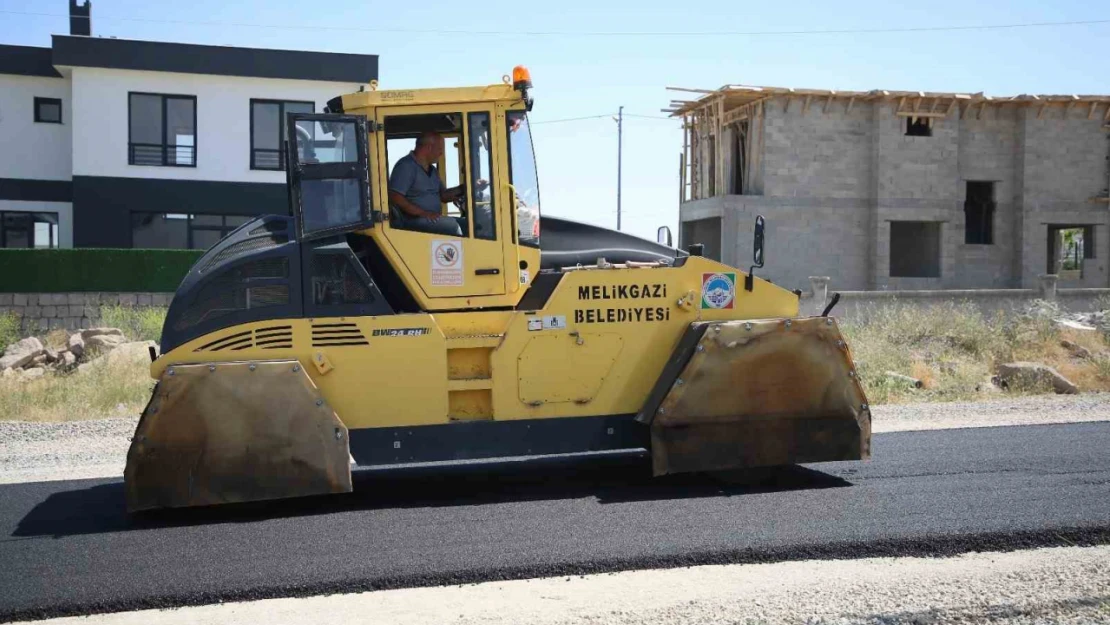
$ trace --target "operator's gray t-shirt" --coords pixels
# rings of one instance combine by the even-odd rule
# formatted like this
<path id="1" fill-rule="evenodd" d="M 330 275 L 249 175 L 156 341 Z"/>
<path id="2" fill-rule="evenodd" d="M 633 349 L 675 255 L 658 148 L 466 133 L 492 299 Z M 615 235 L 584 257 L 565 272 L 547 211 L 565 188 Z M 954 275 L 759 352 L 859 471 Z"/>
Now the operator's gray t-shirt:
<path id="1" fill-rule="evenodd" d="M 389 189 L 402 195 L 411 202 L 424 210 L 437 213 L 441 211 L 440 193 L 445 187 L 439 177 L 435 165 L 431 166 L 428 171 L 423 168 L 411 152 L 397 162 L 389 178 Z M 412 220 L 412 216 L 404 215 Z"/>

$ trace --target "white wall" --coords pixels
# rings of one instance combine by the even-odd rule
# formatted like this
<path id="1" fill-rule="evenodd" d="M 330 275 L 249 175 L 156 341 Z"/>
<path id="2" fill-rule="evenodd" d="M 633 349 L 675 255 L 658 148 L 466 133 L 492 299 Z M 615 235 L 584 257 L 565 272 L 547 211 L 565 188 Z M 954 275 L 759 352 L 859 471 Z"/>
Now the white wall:
<path id="1" fill-rule="evenodd" d="M 58 78 L 0 75 L 0 177 L 46 180 L 70 180 L 71 168 L 72 111 L 69 79 Z M 62 99 L 62 124 L 34 122 L 34 100 L 35 96 Z"/>
<path id="2" fill-rule="evenodd" d="M 250 170 L 250 102 L 251 98 L 314 101 L 317 113 L 335 96 L 358 91 L 360 84 L 314 81 L 265 79 L 76 67 L 72 69 L 74 122 L 79 131 L 73 146 L 73 176 L 92 176 L 285 183 L 285 172 Z M 197 96 L 197 164 L 195 168 L 128 165 L 128 95 L 130 91 Z"/>
<path id="3" fill-rule="evenodd" d="M 7 211 L 30 212 L 49 212 L 58 214 L 58 247 L 65 248 L 73 248 L 73 227 L 72 204 L 67 202 L 12 201 L 0 199 L 0 212 Z"/>

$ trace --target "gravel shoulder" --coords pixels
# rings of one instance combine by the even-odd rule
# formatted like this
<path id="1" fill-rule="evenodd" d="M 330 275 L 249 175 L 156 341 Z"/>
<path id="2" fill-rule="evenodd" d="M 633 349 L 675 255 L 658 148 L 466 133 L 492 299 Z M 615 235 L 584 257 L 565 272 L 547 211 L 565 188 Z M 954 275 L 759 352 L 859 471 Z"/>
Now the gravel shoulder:
<path id="1" fill-rule="evenodd" d="M 1007 553 L 976 553 L 947 558 L 879 558 L 839 561 L 809 561 L 746 565 L 703 566 L 680 569 L 636 571 L 569 578 L 531 579 L 464 586 L 389 590 L 366 593 L 234 603 L 168 610 L 151 610 L 44 621 L 54 625 L 150 625 L 278 622 L 290 625 L 318 623 L 323 613 L 330 624 L 364 623 L 369 613 L 378 621 L 401 625 L 418 623 L 559 625 L 573 623 L 620 625 L 724 623 L 839 625 L 921 625 L 931 623 L 992 623 L 1000 625 L 1110 623 L 1110 546 L 1049 548 Z"/>
<path id="2" fill-rule="evenodd" d="M 135 429 L 137 418 L 114 418 L 108 419 L 52 423 L 0 421 L 0 484 L 71 479 L 117 477 L 122 475 L 130 437 Z M 1066 396 L 1035 396 L 974 402 L 898 404 L 873 406 L 873 429 L 874 433 L 924 430 L 1105 421 L 1110 420 L 1110 393 Z"/>

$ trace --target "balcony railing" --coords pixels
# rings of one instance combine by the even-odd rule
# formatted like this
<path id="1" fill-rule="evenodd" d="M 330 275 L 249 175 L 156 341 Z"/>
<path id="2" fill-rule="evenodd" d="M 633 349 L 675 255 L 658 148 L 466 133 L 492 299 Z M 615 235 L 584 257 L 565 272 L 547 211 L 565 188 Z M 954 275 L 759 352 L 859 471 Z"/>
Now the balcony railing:
<path id="1" fill-rule="evenodd" d="M 139 143 L 129 143 L 129 164 L 133 165 L 156 166 L 169 166 L 196 167 L 196 147 L 191 145 L 178 145 Z"/>

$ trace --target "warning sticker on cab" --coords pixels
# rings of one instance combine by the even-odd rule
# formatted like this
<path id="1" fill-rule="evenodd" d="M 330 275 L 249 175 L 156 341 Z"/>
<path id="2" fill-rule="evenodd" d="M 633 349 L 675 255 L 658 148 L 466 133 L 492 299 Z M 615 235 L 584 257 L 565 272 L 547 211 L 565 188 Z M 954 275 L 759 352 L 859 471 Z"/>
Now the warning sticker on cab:
<path id="1" fill-rule="evenodd" d="M 431 244 L 431 286 L 463 286 L 463 254 L 461 245 L 459 241 L 433 240 Z"/>

